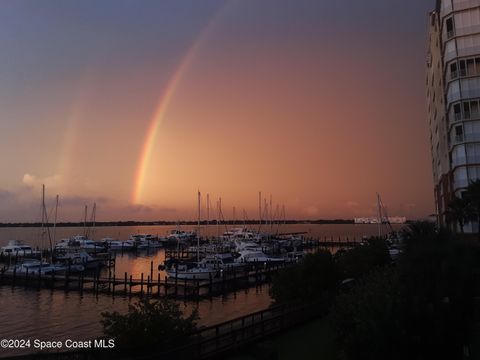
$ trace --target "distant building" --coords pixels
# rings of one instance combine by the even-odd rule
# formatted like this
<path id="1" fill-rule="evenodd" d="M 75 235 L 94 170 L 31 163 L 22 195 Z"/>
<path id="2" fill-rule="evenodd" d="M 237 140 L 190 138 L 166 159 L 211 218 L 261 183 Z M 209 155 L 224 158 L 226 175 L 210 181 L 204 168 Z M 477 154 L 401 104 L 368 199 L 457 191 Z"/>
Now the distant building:
<path id="1" fill-rule="evenodd" d="M 364 217 L 360 218 L 355 218 L 354 221 L 355 224 L 378 224 L 379 222 L 379 218 L 377 217 Z M 400 217 L 396 216 L 398 217 L 388 217 L 388 221 L 392 224 L 403 224 L 407 221 L 406 217 Z M 386 219 L 383 219 L 383 222 L 386 222 Z"/>
<path id="2" fill-rule="evenodd" d="M 427 75 L 426 79 L 428 114 L 436 211 L 440 225 L 446 224 L 445 211 L 449 202 L 454 196 L 461 197 L 469 182 L 480 178 L 480 0 L 437 0 L 435 10 L 429 14 L 428 25 Z M 465 232 L 478 232 L 478 224 L 466 224 Z"/>

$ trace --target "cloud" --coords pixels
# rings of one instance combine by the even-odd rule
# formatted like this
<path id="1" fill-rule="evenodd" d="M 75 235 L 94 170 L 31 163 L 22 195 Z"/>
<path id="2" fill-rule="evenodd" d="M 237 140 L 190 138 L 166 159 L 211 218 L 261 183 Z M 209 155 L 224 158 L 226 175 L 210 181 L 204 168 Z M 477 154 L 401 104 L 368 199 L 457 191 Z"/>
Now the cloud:
<path id="1" fill-rule="evenodd" d="M 27 173 L 23 175 L 22 182 L 23 185 L 31 189 L 40 187 L 43 183 L 46 187 L 50 188 L 54 188 L 57 187 L 60 183 L 61 179 L 61 175 L 53 175 L 42 178 L 37 177 L 37 176 Z"/>

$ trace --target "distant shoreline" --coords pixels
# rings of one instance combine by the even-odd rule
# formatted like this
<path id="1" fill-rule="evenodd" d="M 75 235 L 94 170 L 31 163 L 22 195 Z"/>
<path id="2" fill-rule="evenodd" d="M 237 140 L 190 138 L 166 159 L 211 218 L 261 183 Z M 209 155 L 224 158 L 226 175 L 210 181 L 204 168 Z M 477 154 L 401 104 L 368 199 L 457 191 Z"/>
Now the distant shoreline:
<path id="1" fill-rule="evenodd" d="M 98 222 L 95 222 L 95 226 L 99 227 L 118 226 L 159 226 L 192 225 L 197 225 L 198 221 L 106 221 L 108 222 L 102 221 Z M 354 219 L 335 219 L 333 220 L 291 220 L 279 221 L 280 224 L 354 224 Z M 0 228 L 11 227 L 40 227 L 43 225 L 39 222 L 33 223 L 0 223 Z M 247 221 L 239 220 L 235 221 L 231 220 L 220 221 L 221 224 L 234 225 L 240 226 L 245 224 L 250 225 L 259 225 L 259 220 L 251 220 Z M 83 227 L 85 222 L 61 222 L 56 224 L 57 227 Z M 215 225 L 216 221 L 214 220 L 209 221 L 209 225 Z M 92 226 L 93 224 L 90 220 L 85 224 L 88 226 Z M 201 225 L 207 225 L 207 221 L 201 221 Z M 53 227 L 53 223 L 49 223 L 44 225 Z M 265 220 L 263 220 L 263 224 L 265 224 Z"/>

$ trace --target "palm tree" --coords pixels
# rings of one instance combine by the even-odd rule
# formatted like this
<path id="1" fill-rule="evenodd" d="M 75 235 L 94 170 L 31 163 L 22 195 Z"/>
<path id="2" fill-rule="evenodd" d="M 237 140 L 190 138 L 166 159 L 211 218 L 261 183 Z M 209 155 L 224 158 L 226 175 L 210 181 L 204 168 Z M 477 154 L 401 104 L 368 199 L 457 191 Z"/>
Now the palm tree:
<path id="1" fill-rule="evenodd" d="M 446 212 L 447 221 L 454 224 L 458 223 L 460 227 L 460 230 L 463 235 L 464 232 L 464 224 L 471 219 L 472 215 L 472 207 L 470 203 L 467 199 L 463 198 L 459 198 L 455 197 L 452 201 L 450 201 L 447 207 Z M 456 225 L 455 228 L 456 231 Z"/>

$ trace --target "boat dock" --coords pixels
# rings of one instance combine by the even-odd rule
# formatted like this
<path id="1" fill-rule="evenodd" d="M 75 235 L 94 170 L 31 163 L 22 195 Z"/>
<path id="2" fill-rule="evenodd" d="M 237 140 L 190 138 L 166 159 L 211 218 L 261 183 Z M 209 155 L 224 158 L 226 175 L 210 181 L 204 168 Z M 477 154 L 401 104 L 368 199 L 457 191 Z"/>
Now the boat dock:
<path id="1" fill-rule="evenodd" d="M 71 272 L 42 274 L 36 273 L 17 273 L 15 266 L 11 272 L 5 267 L 0 270 L 0 286 L 21 286 L 29 288 L 84 292 L 114 296 L 166 297 L 190 299 L 196 299 L 225 294 L 243 289 L 257 286 L 271 281 L 272 277 L 280 270 L 296 264 L 295 262 L 276 262 L 246 263 L 241 266 L 228 267 L 205 279 L 181 279 L 174 277 L 161 276 L 153 262 L 150 263 L 150 273 L 141 273 L 139 277 L 134 277 L 126 272 L 120 275 L 115 273 L 115 254 L 106 255 L 108 270 L 108 275 L 101 275 L 101 271 L 87 272 Z M 308 239 L 305 243 L 305 247 L 311 252 L 334 247 L 341 248 L 358 246 L 362 240 L 344 238 L 344 239 L 325 238 L 321 239 Z M 165 249 L 166 258 L 186 258 L 194 254 L 187 249 Z M 10 263 L 15 263 L 17 259 L 8 259 Z"/>

